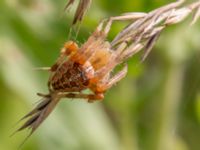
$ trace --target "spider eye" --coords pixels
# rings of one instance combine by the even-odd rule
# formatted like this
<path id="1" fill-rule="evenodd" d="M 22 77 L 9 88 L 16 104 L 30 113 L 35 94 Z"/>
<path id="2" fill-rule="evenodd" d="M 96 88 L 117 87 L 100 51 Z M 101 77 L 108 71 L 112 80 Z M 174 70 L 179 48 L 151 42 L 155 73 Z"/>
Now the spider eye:
<path id="1" fill-rule="evenodd" d="M 64 46 L 64 47 L 61 51 L 62 54 L 69 55 L 74 52 L 77 51 L 78 47 L 78 46 L 75 42 L 71 41 L 69 41 L 65 43 Z"/>

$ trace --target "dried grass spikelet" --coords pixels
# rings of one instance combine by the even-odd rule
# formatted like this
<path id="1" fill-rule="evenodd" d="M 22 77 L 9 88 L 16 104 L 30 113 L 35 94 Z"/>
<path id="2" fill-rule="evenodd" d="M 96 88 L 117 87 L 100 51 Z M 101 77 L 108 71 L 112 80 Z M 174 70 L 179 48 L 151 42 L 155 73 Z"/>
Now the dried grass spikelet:
<path id="1" fill-rule="evenodd" d="M 78 21 L 82 21 L 83 18 L 90 5 L 92 0 L 79 0 L 79 3 L 77 8 L 75 14 L 72 24 L 76 24 Z M 72 4 L 73 6 L 73 4 L 75 0 L 69 0 L 66 6 L 65 5 L 65 10 L 68 9 Z"/>
<path id="2" fill-rule="evenodd" d="M 142 61 L 145 59 L 153 47 L 157 40 L 160 34 L 164 29 L 170 25 L 176 24 L 182 21 L 189 15 L 192 13 L 194 14 L 191 24 L 194 24 L 200 16 L 200 1 L 197 1 L 187 6 L 180 7 L 183 4 L 184 0 L 178 0 L 177 2 L 171 3 L 162 7 L 159 8 L 148 13 L 127 13 L 117 17 L 112 17 L 109 19 L 114 20 L 121 20 L 118 18 L 122 18 L 125 20 L 129 20 L 132 18 L 133 21 L 120 32 L 117 35 L 111 43 L 112 47 L 114 47 L 124 42 L 130 43 L 134 48 L 134 44 L 136 46 L 135 51 L 137 52 L 144 48 L 144 53 L 142 57 Z"/>

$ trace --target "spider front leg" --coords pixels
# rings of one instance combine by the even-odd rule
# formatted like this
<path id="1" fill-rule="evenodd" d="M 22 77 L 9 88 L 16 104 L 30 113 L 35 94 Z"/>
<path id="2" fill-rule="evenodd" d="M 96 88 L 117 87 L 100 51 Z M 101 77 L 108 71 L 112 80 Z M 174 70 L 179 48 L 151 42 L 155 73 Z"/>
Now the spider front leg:
<path id="1" fill-rule="evenodd" d="M 93 79 L 91 79 L 91 82 L 96 83 L 101 79 L 107 74 L 112 71 L 115 67 L 116 66 L 121 63 L 123 62 L 124 54 L 123 55 L 124 51 L 128 50 L 127 49 L 127 42 L 122 42 L 117 48 L 113 50 L 113 54 L 112 54 L 108 63 L 103 67 L 96 71 Z"/>
<path id="2" fill-rule="evenodd" d="M 106 37 L 109 32 L 111 28 L 113 21 L 117 21 L 132 20 L 136 20 L 142 18 L 143 18 L 148 14 L 144 13 L 139 12 L 135 13 L 127 13 L 123 14 L 120 16 L 110 17 L 109 19 L 101 21 L 97 28 L 98 33 L 99 32 L 103 32 L 104 36 L 105 35 Z"/>
<path id="3" fill-rule="evenodd" d="M 108 80 L 106 82 L 97 84 L 96 91 L 98 92 L 102 92 L 102 93 L 109 89 L 110 88 L 115 84 L 125 77 L 127 73 L 128 68 L 127 65 L 125 65 L 122 70 L 118 72 L 118 73 Z"/>

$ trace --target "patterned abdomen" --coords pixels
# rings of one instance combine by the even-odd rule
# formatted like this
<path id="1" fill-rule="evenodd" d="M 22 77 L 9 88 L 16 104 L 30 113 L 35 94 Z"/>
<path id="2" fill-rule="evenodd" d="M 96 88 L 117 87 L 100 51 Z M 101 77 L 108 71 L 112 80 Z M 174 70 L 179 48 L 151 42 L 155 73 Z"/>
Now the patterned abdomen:
<path id="1" fill-rule="evenodd" d="M 87 76 L 86 70 L 83 69 L 80 64 L 71 62 L 70 61 L 66 61 L 60 66 L 59 67 L 55 73 L 52 78 L 51 84 L 54 90 L 59 91 L 73 92 L 77 91 L 77 92 L 85 89 L 89 83 L 89 80 Z"/>

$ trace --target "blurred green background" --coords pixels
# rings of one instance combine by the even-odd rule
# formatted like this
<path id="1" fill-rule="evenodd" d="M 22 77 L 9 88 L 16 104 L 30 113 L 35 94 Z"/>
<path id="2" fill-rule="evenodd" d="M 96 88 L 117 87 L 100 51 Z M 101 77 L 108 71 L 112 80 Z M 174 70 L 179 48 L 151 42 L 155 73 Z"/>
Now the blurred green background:
<path id="1" fill-rule="evenodd" d="M 139 54 L 128 61 L 129 67 L 128 76 L 107 92 L 104 101 L 89 104 L 82 100 L 64 100 L 58 105 L 56 109 L 26 143 L 22 149 L 27 150 L 140 150 L 200 150 L 200 55 L 200 20 L 193 26 L 189 26 L 191 18 L 177 25 L 172 26 L 165 30 L 151 53 L 144 63 L 139 63 Z M 0 0 L 0 150 L 16 150 L 29 132 L 24 131 L 17 134 L 11 138 L 9 136 L 19 125 L 14 125 L 18 120 L 33 107 L 38 100 L 35 92 L 47 92 L 46 84 L 48 77 L 48 73 L 41 71 L 33 71 L 34 67 L 50 66 L 54 63 L 64 42 L 68 39 L 68 35 L 75 7 L 73 7 L 69 13 L 62 11 L 67 0 Z M 142 11 L 146 12 L 173 1 L 155 0 L 94 0 L 90 9 L 81 26 L 79 35 L 76 40 L 81 44 L 86 40 L 97 25 L 100 19 L 110 16 L 115 16 L 125 12 Z M 114 35 L 121 30 L 124 24 L 120 23 L 113 24 L 109 39 L 112 39 Z"/>

